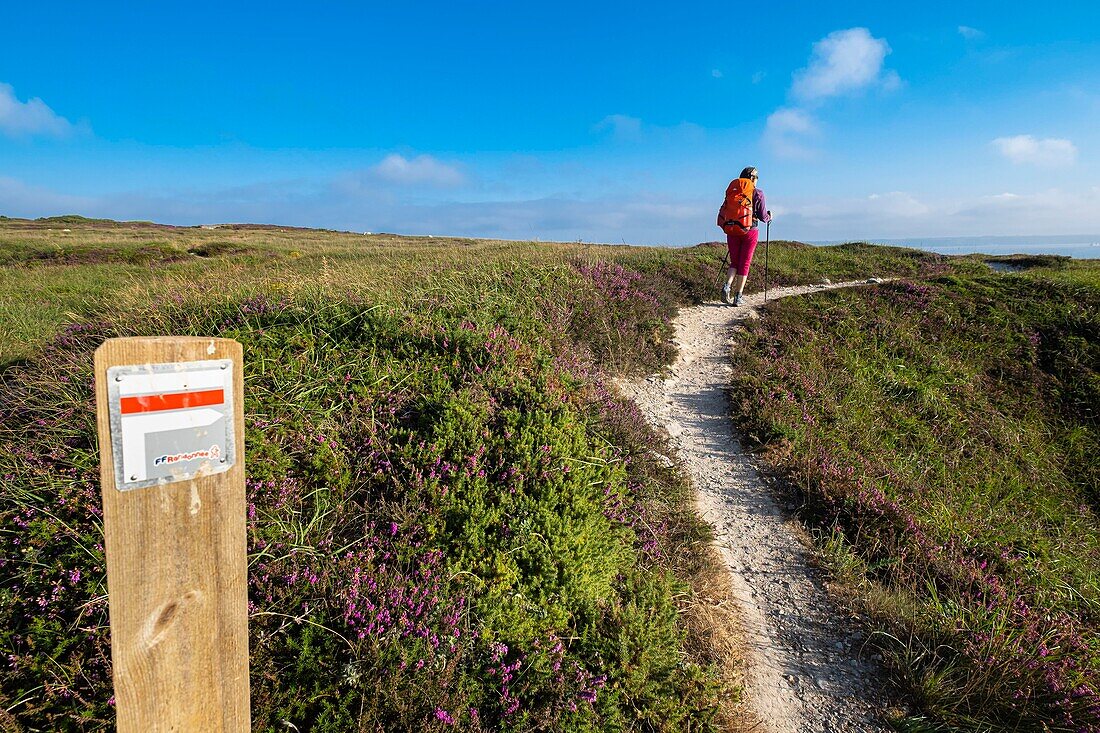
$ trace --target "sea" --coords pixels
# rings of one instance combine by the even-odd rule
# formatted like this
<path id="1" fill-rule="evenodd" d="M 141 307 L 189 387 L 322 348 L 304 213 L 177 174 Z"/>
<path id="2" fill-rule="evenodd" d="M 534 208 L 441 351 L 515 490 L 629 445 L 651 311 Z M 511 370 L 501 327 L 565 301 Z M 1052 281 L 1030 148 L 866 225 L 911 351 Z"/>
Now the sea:
<path id="1" fill-rule="evenodd" d="M 1045 254 L 1060 255 L 1078 259 L 1100 259 L 1100 234 L 1089 236 L 1035 237 L 1010 236 L 1006 237 L 984 236 L 974 237 L 883 239 L 861 240 L 875 243 L 907 247 L 951 255 L 958 255 L 974 253 L 995 255 L 1018 254 Z M 812 244 L 823 245 L 839 244 L 843 241 L 819 241 Z"/>

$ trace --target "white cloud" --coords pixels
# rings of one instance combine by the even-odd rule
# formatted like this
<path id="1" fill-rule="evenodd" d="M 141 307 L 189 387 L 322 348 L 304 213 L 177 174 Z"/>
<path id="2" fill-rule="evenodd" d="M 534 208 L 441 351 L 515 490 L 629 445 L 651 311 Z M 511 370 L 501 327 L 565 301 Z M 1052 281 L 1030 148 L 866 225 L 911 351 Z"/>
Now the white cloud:
<path id="1" fill-rule="evenodd" d="M 769 148 L 777 155 L 784 158 L 805 160 L 816 158 L 817 152 L 807 144 L 809 139 L 817 136 L 820 132 L 817 123 L 809 113 L 796 108 L 780 108 L 767 117 L 764 139 Z"/>
<path id="2" fill-rule="evenodd" d="M 94 203 L 94 199 L 68 195 L 55 192 L 49 189 L 29 185 L 15 178 L 0 176 L 0 214 L 11 216 L 36 217 L 74 213 L 86 210 Z"/>
<path id="3" fill-rule="evenodd" d="M 795 73 L 791 92 L 795 98 L 807 103 L 813 102 L 874 86 L 896 87 L 900 81 L 896 74 L 883 75 L 884 57 L 892 51 L 884 39 L 874 38 L 867 28 L 852 28 L 833 32 L 814 44 L 811 58 L 807 67 Z"/>
<path id="4" fill-rule="evenodd" d="M 716 68 L 711 71 L 712 77 L 718 79 L 723 78 L 724 75 L 722 71 Z"/>
<path id="5" fill-rule="evenodd" d="M 618 142 L 634 142 L 660 140 L 667 142 L 684 138 L 697 139 L 705 134 L 704 129 L 697 124 L 685 121 L 675 125 L 665 126 L 647 123 L 638 118 L 621 114 L 613 114 L 605 117 L 591 128 L 594 133 L 610 132 L 610 137 Z"/>
<path id="6" fill-rule="evenodd" d="M 862 198 L 851 198 L 819 200 L 804 204 L 791 206 L 789 213 L 814 228 L 824 231 L 856 222 L 861 226 L 879 227 L 886 223 L 893 227 L 902 222 L 908 222 L 925 217 L 933 210 L 930 206 L 907 192 L 894 191 L 880 194 L 874 193 Z"/>
<path id="7" fill-rule="evenodd" d="M 809 134 L 816 132 L 817 126 L 812 117 L 804 111 L 796 108 L 782 108 L 770 114 L 767 120 L 768 129 L 778 132 L 787 133 Z"/>
<path id="8" fill-rule="evenodd" d="M 139 219 L 175 224 L 249 222 L 382 232 L 568 241 L 573 240 L 682 245 L 721 238 L 712 221 L 721 194 L 686 198 L 675 194 L 631 192 L 595 197 L 553 195 L 461 201 L 388 188 L 346 187 L 337 180 L 305 182 L 291 179 L 231 188 L 139 190 L 84 197 L 27 185 L 13 179 L 0 177 L 0 214 L 31 217 L 71 213 L 124 220 Z M 776 218 L 770 233 L 779 239 L 824 240 L 980 235 L 1100 233 L 1100 187 L 1013 191 L 982 196 L 959 194 L 937 196 L 892 191 L 845 197 L 816 196 L 801 200 L 786 196 L 771 202 Z"/>
<path id="9" fill-rule="evenodd" d="M 428 233 L 449 233 L 510 239 L 540 239 L 544 240 L 655 244 L 692 244 L 709 235 L 713 226 L 713 211 L 718 205 L 712 201 L 699 202 L 639 195 L 632 197 L 604 197 L 589 199 L 555 196 L 526 200 L 473 202 L 467 203 L 448 202 L 414 211 L 410 210 L 398 212 L 397 217 L 406 220 L 392 225 L 392 229 Z M 694 238 L 685 232 L 697 232 Z"/>
<path id="10" fill-rule="evenodd" d="M 1069 190 L 1054 188 L 1017 194 L 1009 193 L 978 197 L 961 203 L 951 215 L 955 230 L 964 233 L 987 234 L 997 232 L 1028 234 L 1039 233 L 1062 234 L 1100 233 L 1100 185 L 1085 189 Z"/>
<path id="11" fill-rule="evenodd" d="M 19 137 L 35 135 L 43 135 L 55 137 L 64 137 L 75 131 L 75 126 L 64 118 L 58 115 L 39 98 L 32 98 L 25 102 L 20 101 L 15 95 L 14 89 L 11 85 L 0 82 L 0 133 L 13 137 Z"/>
<path id="12" fill-rule="evenodd" d="M 755 85 L 760 83 L 766 76 L 766 72 L 758 71 L 754 72 L 751 78 L 751 83 Z"/>
<path id="13" fill-rule="evenodd" d="M 898 191 L 851 198 L 819 198 L 789 201 L 783 216 L 777 216 L 772 228 L 773 236 L 814 241 L 823 240 L 966 236 L 1053 235 L 1100 233 L 1100 186 L 1081 189 L 1051 189 L 1021 193 L 1006 192 L 989 195 L 966 195 L 936 198 L 920 198 L 907 192 Z"/>
<path id="14" fill-rule="evenodd" d="M 892 70 L 887 70 L 882 76 L 880 82 L 880 87 L 883 91 L 890 92 L 896 91 L 902 87 L 904 83 L 896 71 Z"/>
<path id="15" fill-rule="evenodd" d="M 930 206 L 905 192 L 895 191 L 882 194 L 871 194 L 867 199 L 868 207 L 874 211 L 876 215 L 891 217 L 922 217 L 928 215 L 932 210 Z"/>
<path id="16" fill-rule="evenodd" d="M 986 34 L 979 29 L 964 25 L 959 25 L 957 29 L 958 33 L 964 38 L 968 40 L 980 40 L 985 38 Z"/>
<path id="17" fill-rule="evenodd" d="M 1032 164 L 1049 167 L 1059 167 L 1072 165 L 1076 161 L 1077 147 L 1069 139 L 1051 138 L 1038 139 L 1030 135 L 1018 135 L 1010 137 L 1000 137 L 993 140 L 991 144 L 995 146 L 1001 154 L 1015 164 Z"/>
<path id="18" fill-rule="evenodd" d="M 610 131 L 613 137 L 624 140 L 635 139 L 641 136 L 642 126 L 642 121 L 638 118 L 620 114 L 613 114 L 605 117 L 592 128 L 597 132 Z"/>
<path id="19" fill-rule="evenodd" d="M 383 181 L 404 185 L 423 184 L 440 187 L 452 187 L 462 185 L 465 181 L 465 177 L 457 167 L 445 163 L 429 155 L 420 155 L 410 159 L 398 154 L 390 154 L 370 170 Z"/>
<path id="20" fill-rule="evenodd" d="M 808 66 L 794 73 L 790 95 L 798 106 L 779 108 L 768 117 L 763 136 L 764 143 L 779 157 L 791 159 L 810 160 L 818 157 L 818 152 L 808 141 L 820 134 L 817 122 L 806 109 L 817 109 L 830 98 L 872 87 L 887 91 L 895 90 L 903 84 L 896 71 L 883 69 L 884 57 L 891 52 L 885 39 L 874 38 L 866 27 L 834 31 L 815 43 Z"/>

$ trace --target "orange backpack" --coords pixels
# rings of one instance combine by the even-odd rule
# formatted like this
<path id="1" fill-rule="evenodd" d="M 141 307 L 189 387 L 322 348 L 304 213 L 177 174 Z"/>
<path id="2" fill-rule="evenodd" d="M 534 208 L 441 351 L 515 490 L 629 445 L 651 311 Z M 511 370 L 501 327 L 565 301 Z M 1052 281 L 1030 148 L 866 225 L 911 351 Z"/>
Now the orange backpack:
<path id="1" fill-rule="evenodd" d="M 739 178 L 732 181 L 727 189 L 724 201 L 718 212 L 717 224 L 726 234 L 742 233 L 751 229 L 753 224 L 753 208 L 754 182 L 747 178 Z"/>

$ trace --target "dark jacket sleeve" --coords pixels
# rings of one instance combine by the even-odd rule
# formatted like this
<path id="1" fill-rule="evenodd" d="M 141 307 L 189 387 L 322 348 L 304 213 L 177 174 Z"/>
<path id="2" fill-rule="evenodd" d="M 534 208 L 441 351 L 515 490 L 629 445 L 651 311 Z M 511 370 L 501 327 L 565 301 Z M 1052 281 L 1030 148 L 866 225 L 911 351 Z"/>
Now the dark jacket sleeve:
<path id="1" fill-rule="evenodd" d="M 761 189 L 756 188 L 753 195 L 754 203 L 754 217 L 766 223 L 770 222 L 771 217 L 767 210 L 765 194 Z"/>

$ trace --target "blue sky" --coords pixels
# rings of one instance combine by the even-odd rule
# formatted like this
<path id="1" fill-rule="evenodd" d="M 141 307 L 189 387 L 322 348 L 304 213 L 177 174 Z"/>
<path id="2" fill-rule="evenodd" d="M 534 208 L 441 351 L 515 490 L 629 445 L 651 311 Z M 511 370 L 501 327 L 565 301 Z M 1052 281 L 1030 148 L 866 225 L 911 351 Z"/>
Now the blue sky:
<path id="1" fill-rule="evenodd" d="M 5 43 L 0 44 L 0 214 L 31 217 L 64 213 L 187 224 L 245 221 L 376 231 L 680 245 L 719 238 L 713 218 L 726 185 L 746 164 L 757 165 L 775 217 L 773 237 L 811 239 L 1100 233 L 1100 3 L 1065 3 L 760 3 L 737 12 L 729 3 L 566 3 L 473 3 L 177 4 L 10 3 L 0 11 Z"/>

